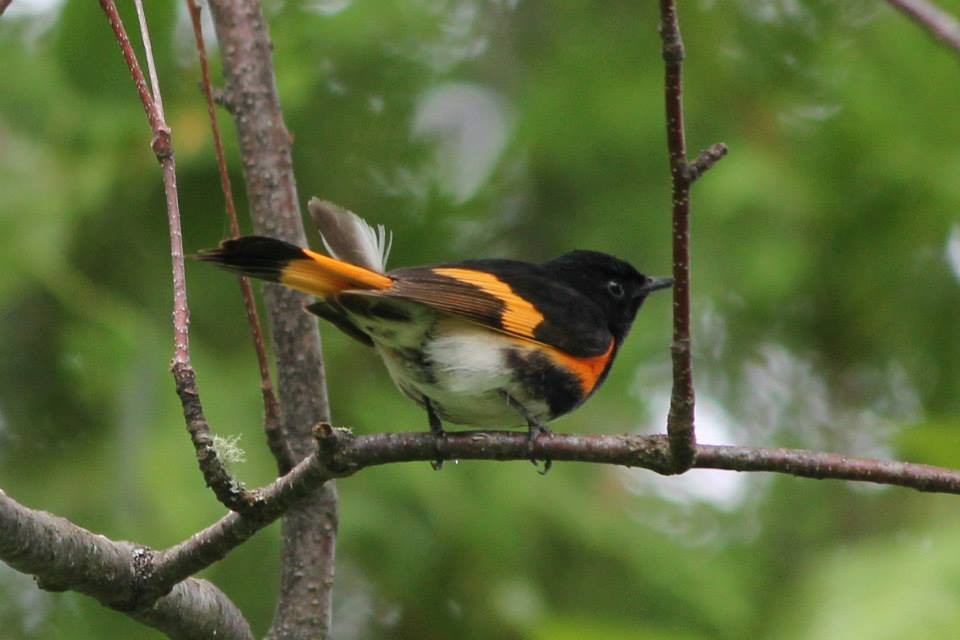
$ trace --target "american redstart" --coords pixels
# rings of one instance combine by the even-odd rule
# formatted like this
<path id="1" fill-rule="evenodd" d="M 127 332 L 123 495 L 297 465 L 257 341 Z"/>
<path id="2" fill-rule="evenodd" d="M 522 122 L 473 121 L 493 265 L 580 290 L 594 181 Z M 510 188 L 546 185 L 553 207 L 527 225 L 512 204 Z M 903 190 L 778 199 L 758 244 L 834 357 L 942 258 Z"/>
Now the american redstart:
<path id="1" fill-rule="evenodd" d="M 269 237 L 247 236 L 223 241 L 219 248 L 200 252 L 197 257 L 247 276 L 274 282 L 317 296 L 318 301 L 305 308 L 378 352 L 397 387 L 426 410 L 431 432 L 442 438 L 442 421 L 487 428 L 527 425 L 530 451 L 547 422 L 580 406 L 602 383 L 647 294 L 671 286 L 672 279 L 647 277 L 623 260 L 595 251 L 575 250 L 541 264 L 505 259 L 479 259 L 385 271 L 390 242 L 382 225 L 375 230 L 355 214 L 314 198 L 309 205 L 330 257 Z"/>

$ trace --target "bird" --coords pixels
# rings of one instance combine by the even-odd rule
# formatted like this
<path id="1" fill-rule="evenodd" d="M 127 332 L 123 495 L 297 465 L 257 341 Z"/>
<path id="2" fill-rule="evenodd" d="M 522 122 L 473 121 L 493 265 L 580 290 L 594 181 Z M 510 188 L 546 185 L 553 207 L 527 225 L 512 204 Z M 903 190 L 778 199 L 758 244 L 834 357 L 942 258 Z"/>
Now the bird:
<path id="1" fill-rule="evenodd" d="M 392 239 L 381 224 L 375 228 L 348 209 L 314 198 L 308 204 L 328 255 L 276 239 L 255 235 L 223 240 L 217 248 L 200 251 L 195 257 L 245 276 L 277 283 L 317 297 L 306 309 L 378 353 L 397 388 L 426 411 L 430 431 L 438 438 L 438 455 L 433 468 L 442 466 L 443 422 L 482 428 L 526 427 L 528 453 L 535 466 L 534 447 L 540 435 L 550 432 L 545 424 L 581 406 L 603 384 L 644 300 L 650 293 L 671 287 L 672 278 L 646 276 L 625 261 L 603 252 L 577 249 L 542 263 L 508 259 L 474 259 L 386 270 Z M 545 460 L 543 474 L 550 468 L 550 460 Z"/>

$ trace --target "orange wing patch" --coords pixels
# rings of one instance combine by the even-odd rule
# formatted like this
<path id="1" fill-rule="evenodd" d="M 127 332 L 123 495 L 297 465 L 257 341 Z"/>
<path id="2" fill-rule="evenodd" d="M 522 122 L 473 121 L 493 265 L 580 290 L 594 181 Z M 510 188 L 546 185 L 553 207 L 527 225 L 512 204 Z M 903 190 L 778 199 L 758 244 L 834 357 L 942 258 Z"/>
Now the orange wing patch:
<path id="1" fill-rule="evenodd" d="M 544 316 L 528 301 L 516 294 L 510 286 L 490 273 L 468 269 L 452 268 L 436 268 L 431 270 L 436 274 L 456 279 L 474 286 L 499 300 L 504 306 L 500 320 L 503 329 L 508 333 L 533 339 L 535 330 L 544 321 Z"/>

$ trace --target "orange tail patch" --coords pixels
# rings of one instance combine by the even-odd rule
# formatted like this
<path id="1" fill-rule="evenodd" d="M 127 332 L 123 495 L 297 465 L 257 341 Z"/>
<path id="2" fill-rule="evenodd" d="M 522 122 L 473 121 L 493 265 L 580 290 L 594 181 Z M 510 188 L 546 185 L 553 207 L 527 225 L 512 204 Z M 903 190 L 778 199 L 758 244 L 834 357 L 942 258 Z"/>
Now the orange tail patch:
<path id="1" fill-rule="evenodd" d="M 326 297 L 348 289 L 386 289 L 394 282 L 386 275 L 323 255 L 279 240 L 260 236 L 246 236 L 225 241 L 216 249 L 201 252 L 196 256 L 201 260 L 211 262 L 242 275 L 280 283 L 295 289 L 320 297 Z"/>
<path id="2" fill-rule="evenodd" d="M 384 289 L 390 287 L 393 281 L 388 276 L 317 253 L 307 249 L 301 249 L 303 258 L 289 261 L 281 271 L 279 281 L 284 285 L 321 297 L 326 297 L 348 289 Z"/>

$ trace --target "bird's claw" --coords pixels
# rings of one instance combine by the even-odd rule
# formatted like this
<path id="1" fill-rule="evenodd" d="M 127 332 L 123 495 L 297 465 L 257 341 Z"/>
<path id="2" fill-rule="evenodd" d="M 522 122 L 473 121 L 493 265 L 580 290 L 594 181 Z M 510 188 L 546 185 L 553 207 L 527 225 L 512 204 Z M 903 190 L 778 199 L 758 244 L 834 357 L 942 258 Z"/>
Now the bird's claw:
<path id="1" fill-rule="evenodd" d="M 438 471 L 443 468 L 445 457 L 446 432 L 442 430 L 437 431 L 433 431 L 435 438 L 436 459 L 430 462 L 431 467 L 434 471 Z"/>
<path id="2" fill-rule="evenodd" d="M 550 470 L 552 466 L 552 460 L 548 458 L 543 459 L 544 466 L 540 470 L 539 463 L 534 453 L 535 445 L 540 436 L 546 434 L 550 433 L 549 429 L 545 426 L 539 423 L 529 424 L 527 444 L 527 451 L 530 461 L 537 469 L 539 475 L 546 475 Z"/>

